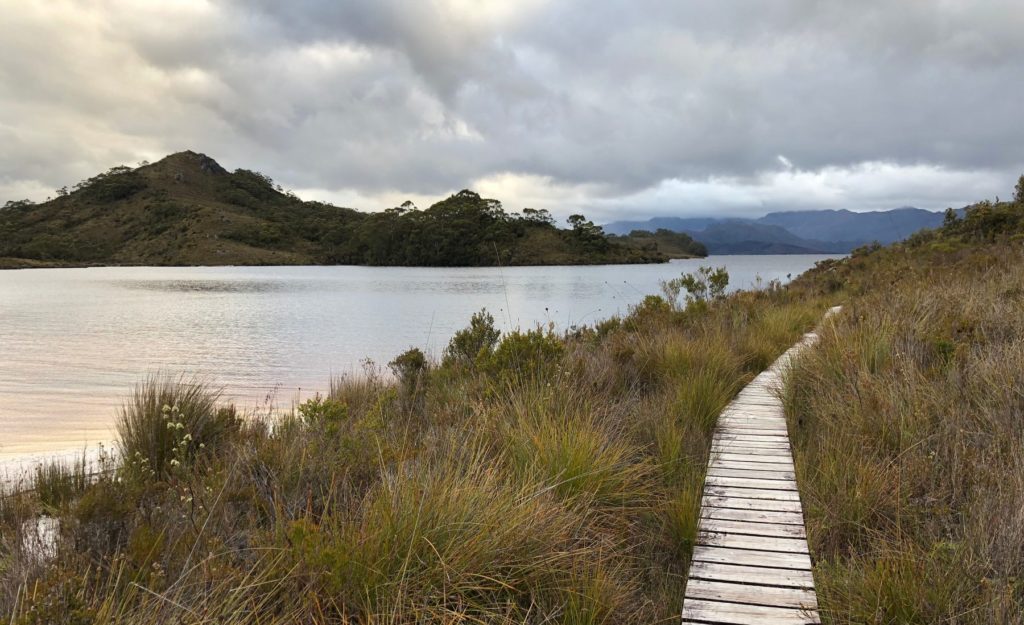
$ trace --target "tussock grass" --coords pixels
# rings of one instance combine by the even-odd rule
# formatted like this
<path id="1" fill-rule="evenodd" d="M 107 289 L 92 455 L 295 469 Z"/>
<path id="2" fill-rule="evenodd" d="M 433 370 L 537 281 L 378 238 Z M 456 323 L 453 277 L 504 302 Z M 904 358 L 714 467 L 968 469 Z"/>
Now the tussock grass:
<path id="1" fill-rule="evenodd" d="M 90 481 L 87 455 L 83 454 L 70 463 L 58 460 L 44 462 L 36 466 L 33 484 L 36 495 L 43 506 L 52 509 L 58 509 L 63 505 L 71 501 L 85 491 Z"/>
<path id="2" fill-rule="evenodd" d="M 429 362 L 415 349 L 391 361 L 394 378 L 369 365 L 364 375 L 332 380 L 330 394 L 310 400 L 273 425 L 255 415 L 242 419 L 220 405 L 216 388 L 189 378 L 155 377 L 140 383 L 119 413 L 120 463 L 115 472 L 69 490 L 64 475 L 40 476 L 53 494 L 44 496 L 60 520 L 59 558 L 31 564 L 7 536 L 44 509 L 43 497 L 27 493 L 0 513 L 5 538 L 0 542 L 0 623 L 321 623 L 362 625 L 420 623 L 670 623 L 678 618 L 714 418 L 740 387 L 817 321 L 826 304 L 818 295 L 773 288 L 679 307 L 652 297 L 626 317 L 564 334 L 541 328 L 498 336 L 478 314 L 442 362 Z"/>
<path id="3" fill-rule="evenodd" d="M 119 453 L 122 458 L 146 463 L 149 469 L 159 475 L 165 474 L 172 461 L 186 461 L 208 445 L 216 445 L 225 433 L 237 426 L 233 408 L 218 406 L 220 393 L 198 379 L 175 378 L 158 374 L 148 378 L 137 386 L 119 410 L 116 421 Z"/>

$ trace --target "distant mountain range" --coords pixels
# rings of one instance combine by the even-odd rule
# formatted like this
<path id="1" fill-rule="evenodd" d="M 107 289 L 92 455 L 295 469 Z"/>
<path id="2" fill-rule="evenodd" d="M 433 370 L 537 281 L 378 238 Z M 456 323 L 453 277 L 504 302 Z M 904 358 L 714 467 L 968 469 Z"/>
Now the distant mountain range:
<path id="1" fill-rule="evenodd" d="M 908 207 L 903 207 L 885 211 L 855 212 L 846 210 L 792 211 L 770 213 L 758 219 L 728 218 L 697 218 L 659 217 L 644 221 L 616 221 L 603 226 L 606 232 L 614 234 L 627 234 L 634 230 L 654 231 L 660 228 L 688 234 L 705 245 L 711 254 L 788 254 L 811 253 L 847 253 L 857 247 L 876 241 L 883 244 L 899 241 L 924 228 L 934 228 L 942 224 L 943 213 Z"/>

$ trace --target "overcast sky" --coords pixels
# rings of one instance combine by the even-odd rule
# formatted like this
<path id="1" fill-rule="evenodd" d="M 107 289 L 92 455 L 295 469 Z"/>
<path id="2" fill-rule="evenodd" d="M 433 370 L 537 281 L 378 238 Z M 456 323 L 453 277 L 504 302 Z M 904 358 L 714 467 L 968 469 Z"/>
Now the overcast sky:
<path id="1" fill-rule="evenodd" d="M 57 189 L 108 168 L 187 149 L 208 153 L 226 167 L 257 169 L 305 197 L 375 211 L 411 199 L 422 207 L 464 187 L 504 201 L 507 209 L 548 208 L 561 217 L 580 209 L 599 221 L 667 215 L 759 215 L 771 210 L 829 208 L 867 210 L 909 205 L 938 209 L 1009 194 L 1024 165 L 1024 4 L 1019 0 L 702 0 L 238 0 L 232 1 L 0 0 L 0 201 L 26 197 L 40 201 Z"/>

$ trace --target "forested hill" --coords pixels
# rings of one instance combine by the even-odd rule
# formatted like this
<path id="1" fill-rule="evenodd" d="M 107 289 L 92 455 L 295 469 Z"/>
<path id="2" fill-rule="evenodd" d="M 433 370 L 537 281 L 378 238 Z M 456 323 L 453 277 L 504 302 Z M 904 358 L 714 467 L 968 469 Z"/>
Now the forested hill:
<path id="1" fill-rule="evenodd" d="M 302 201 L 260 173 L 241 169 L 230 173 L 206 155 L 187 151 L 136 168 L 118 167 L 59 191 L 56 198 L 37 205 L 27 201 L 8 202 L 0 211 L 0 267 L 111 265 L 219 265 L 350 264 L 393 266 L 461 266 L 633 263 L 662 262 L 669 257 L 652 238 L 610 237 L 580 214 L 571 217 L 569 229 L 559 229 L 547 211 L 524 209 L 521 214 L 505 212 L 500 202 L 464 190 L 422 211 L 409 204 L 381 212 L 362 212 L 318 202 Z M 695 244 L 693 256 L 703 251 Z"/>

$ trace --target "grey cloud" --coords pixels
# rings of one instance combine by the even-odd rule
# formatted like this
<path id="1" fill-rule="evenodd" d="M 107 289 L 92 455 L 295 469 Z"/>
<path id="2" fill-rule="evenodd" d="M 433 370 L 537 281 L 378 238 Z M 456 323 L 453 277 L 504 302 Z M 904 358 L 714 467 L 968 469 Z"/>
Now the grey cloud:
<path id="1" fill-rule="evenodd" d="M 525 2 L 513 12 L 500 2 L 370 0 L 277 2 L 261 0 L 160 4 L 144 9 L 118 3 L 54 5 L 49 12 L 33 4 L 0 0 L 8 19 L 0 28 L 0 192 L 43 185 L 59 186 L 114 164 L 188 148 L 207 152 L 230 166 L 260 168 L 290 187 L 372 198 L 396 195 L 434 196 L 511 175 L 537 185 L 528 200 L 557 209 L 565 202 L 612 217 L 631 212 L 747 212 L 771 208 L 827 206 L 859 209 L 910 203 L 935 208 L 965 197 L 935 181 L 944 174 L 972 193 L 1008 189 L 1024 164 L 1024 129 L 1018 107 L 1024 93 L 1024 7 L 1012 0 L 982 2 L 753 0 L 742 5 L 671 0 Z M 778 177 L 781 154 L 800 176 Z M 871 163 L 889 163 L 896 173 L 872 170 Z M 800 194 L 812 178 L 820 188 Z M 514 207 L 527 198 L 502 197 Z"/>

